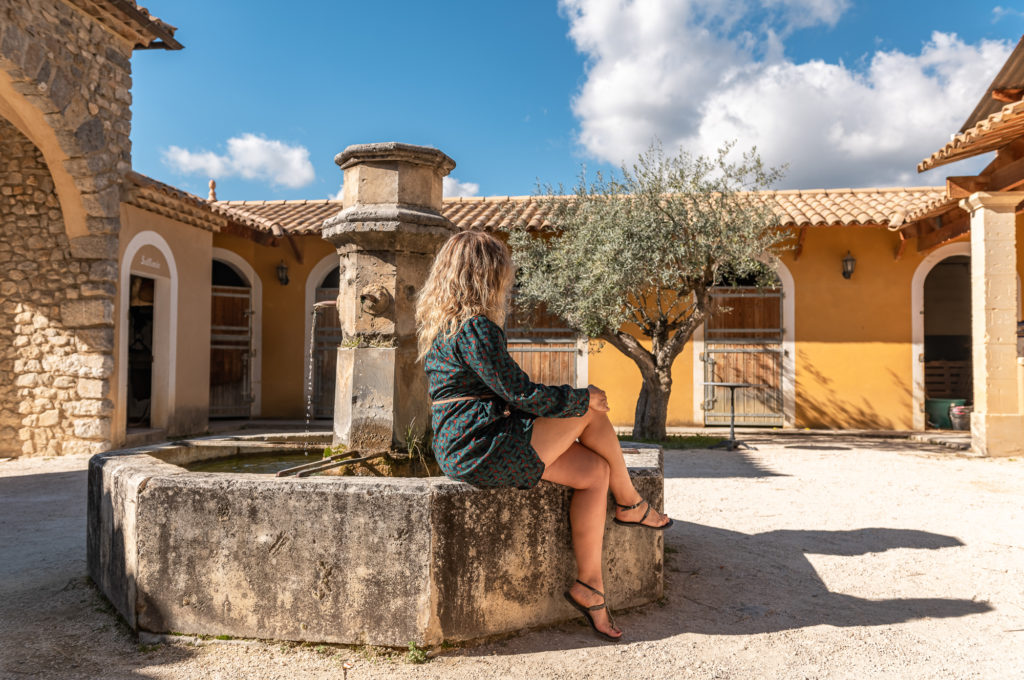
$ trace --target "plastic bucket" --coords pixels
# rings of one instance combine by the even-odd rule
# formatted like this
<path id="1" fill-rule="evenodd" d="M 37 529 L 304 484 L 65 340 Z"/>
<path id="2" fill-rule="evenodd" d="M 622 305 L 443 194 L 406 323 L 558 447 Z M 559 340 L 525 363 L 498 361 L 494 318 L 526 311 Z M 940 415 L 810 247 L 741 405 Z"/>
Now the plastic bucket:
<path id="1" fill-rule="evenodd" d="M 952 429 L 952 424 L 949 415 L 949 410 L 951 406 L 961 406 L 966 404 L 966 399 L 926 399 L 925 406 L 928 421 L 931 427 L 942 429 Z"/>
<path id="2" fill-rule="evenodd" d="M 949 416 L 953 430 L 970 430 L 970 423 L 972 407 L 957 405 L 952 405 L 949 410 Z"/>

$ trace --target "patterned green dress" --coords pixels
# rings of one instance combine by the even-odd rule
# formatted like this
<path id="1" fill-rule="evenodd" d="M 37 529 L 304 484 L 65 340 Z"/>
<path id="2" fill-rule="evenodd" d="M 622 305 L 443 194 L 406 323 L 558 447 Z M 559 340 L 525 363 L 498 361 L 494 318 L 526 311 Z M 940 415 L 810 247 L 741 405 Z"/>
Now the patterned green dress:
<path id="1" fill-rule="evenodd" d="M 429 396 L 434 402 L 455 397 L 486 395 L 486 398 L 437 404 L 432 407 L 433 445 L 436 459 L 445 475 L 477 486 L 530 488 L 538 484 L 545 466 L 530 443 L 533 421 L 538 417 L 576 417 L 584 415 L 589 407 L 588 389 L 575 389 L 567 385 L 549 386 L 531 382 L 526 374 L 508 354 L 506 337 L 502 329 L 485 316 L 476 316 L 466 321 L 457 333 L 449 338 L 437 338 L 425 358 Z"/>

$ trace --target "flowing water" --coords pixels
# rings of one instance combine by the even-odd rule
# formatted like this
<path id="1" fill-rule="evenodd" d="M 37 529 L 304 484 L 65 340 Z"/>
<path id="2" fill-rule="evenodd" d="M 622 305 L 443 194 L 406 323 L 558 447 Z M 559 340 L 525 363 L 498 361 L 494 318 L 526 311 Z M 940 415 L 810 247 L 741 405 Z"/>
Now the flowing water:
<path id="1" fill-rule="evenodd" d="M 322 301 L 314 303 L 311 321 L 310 337 L 308 351 L 308 367 L 305 386 L 306 400 L 304 442 L 304 452 L 307 456 L 312 443 L 310 433 L 311 423 L 314 417 L 314 389 L 316 334 L 318 317 L 321 310 L 330 307 L 336 307 L 336 301 Z"/>

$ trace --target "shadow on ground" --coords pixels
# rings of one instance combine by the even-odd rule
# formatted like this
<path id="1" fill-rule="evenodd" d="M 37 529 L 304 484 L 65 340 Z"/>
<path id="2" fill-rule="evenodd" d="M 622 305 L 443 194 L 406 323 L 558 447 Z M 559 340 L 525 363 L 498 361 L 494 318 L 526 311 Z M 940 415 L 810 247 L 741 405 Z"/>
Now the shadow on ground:
<path id="1" fill-rule="evenodd" d="M 82 470 L 0 477 L 0 671 L 0 678 L 99 678 L 120 679 L 152 677 L 142 669 L 178 662 L 194 655 L 194 650 L 179 646 L 163 645 L 156 649 L 139 644 L 134 634 L 95 588 L 86 573 L 85 538 L 86 506 L 86 470 Z"/>
<path id="2" fill-rule="evenodd" d="M 851 557 L 894 549 L 938 550 L 963 545 L 957 538 L 917 530 L 870 528 L 842 531 L 786 530 L 749 534 L 676 520 L 666 537 L 666 588 L 664 604 L 647 606 L 618 617 L 631 642 L 660 640 L 686 633 L 709 635 L 752 635 L 823 625 L 842 627 L 886 626 L 915 619 L 960 617 L 992 611 L 990 604 L 966 599 L 938 598 L 902 598 L 871 600 L 830 591 L 807 558 L 808 553 Z M 498 653 L 534 652 L 587 647 L 600 644 L 583 625 L 573 621 L 543 635 L 527 635 L 499 648 Z M 462 651 L 467 656 L 486 655 L 496 651 L 492 644 L 481 648 Z"/>
<path id="3" fill-rule="evenodd" d="M 753 456 L 741 450 L 736 451 L 700 449 L 691 449 L 687 450 L 666 450 L 664 460 L 665 460 L 664 473 L 666 478 L 757 478 L 787 476 L 772 470 L 758 462 Z"/>

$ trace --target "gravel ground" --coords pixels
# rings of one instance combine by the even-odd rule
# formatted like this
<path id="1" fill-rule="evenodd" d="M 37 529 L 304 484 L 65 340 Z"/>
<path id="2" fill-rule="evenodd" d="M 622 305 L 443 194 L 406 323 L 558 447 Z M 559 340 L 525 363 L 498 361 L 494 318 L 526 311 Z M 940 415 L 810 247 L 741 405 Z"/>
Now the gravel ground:
<path id="1" fill-rule="evenodd" d="M 469 647 L 447 650 L 424 665 L 409 664 L 402 654 L 378 650 L 256 642 L 141 644 L 119 621 L 85 576 L 85 458 L 19 459 L 0 463 L 0 678 L 308 679 L 344 677 L 356 679 L 445 678 L 869 678 L 1024 678 L 1024 461 L 968 458 L 942 448 L 904 441 L 848 437 L 753 437 L 757 452 L 666 451 L 667 509 L 677 520 L 667 537 L 666 601 L 618 616 L 629 640 L 618 644 L 601 643 L 577 622 Z"/>

